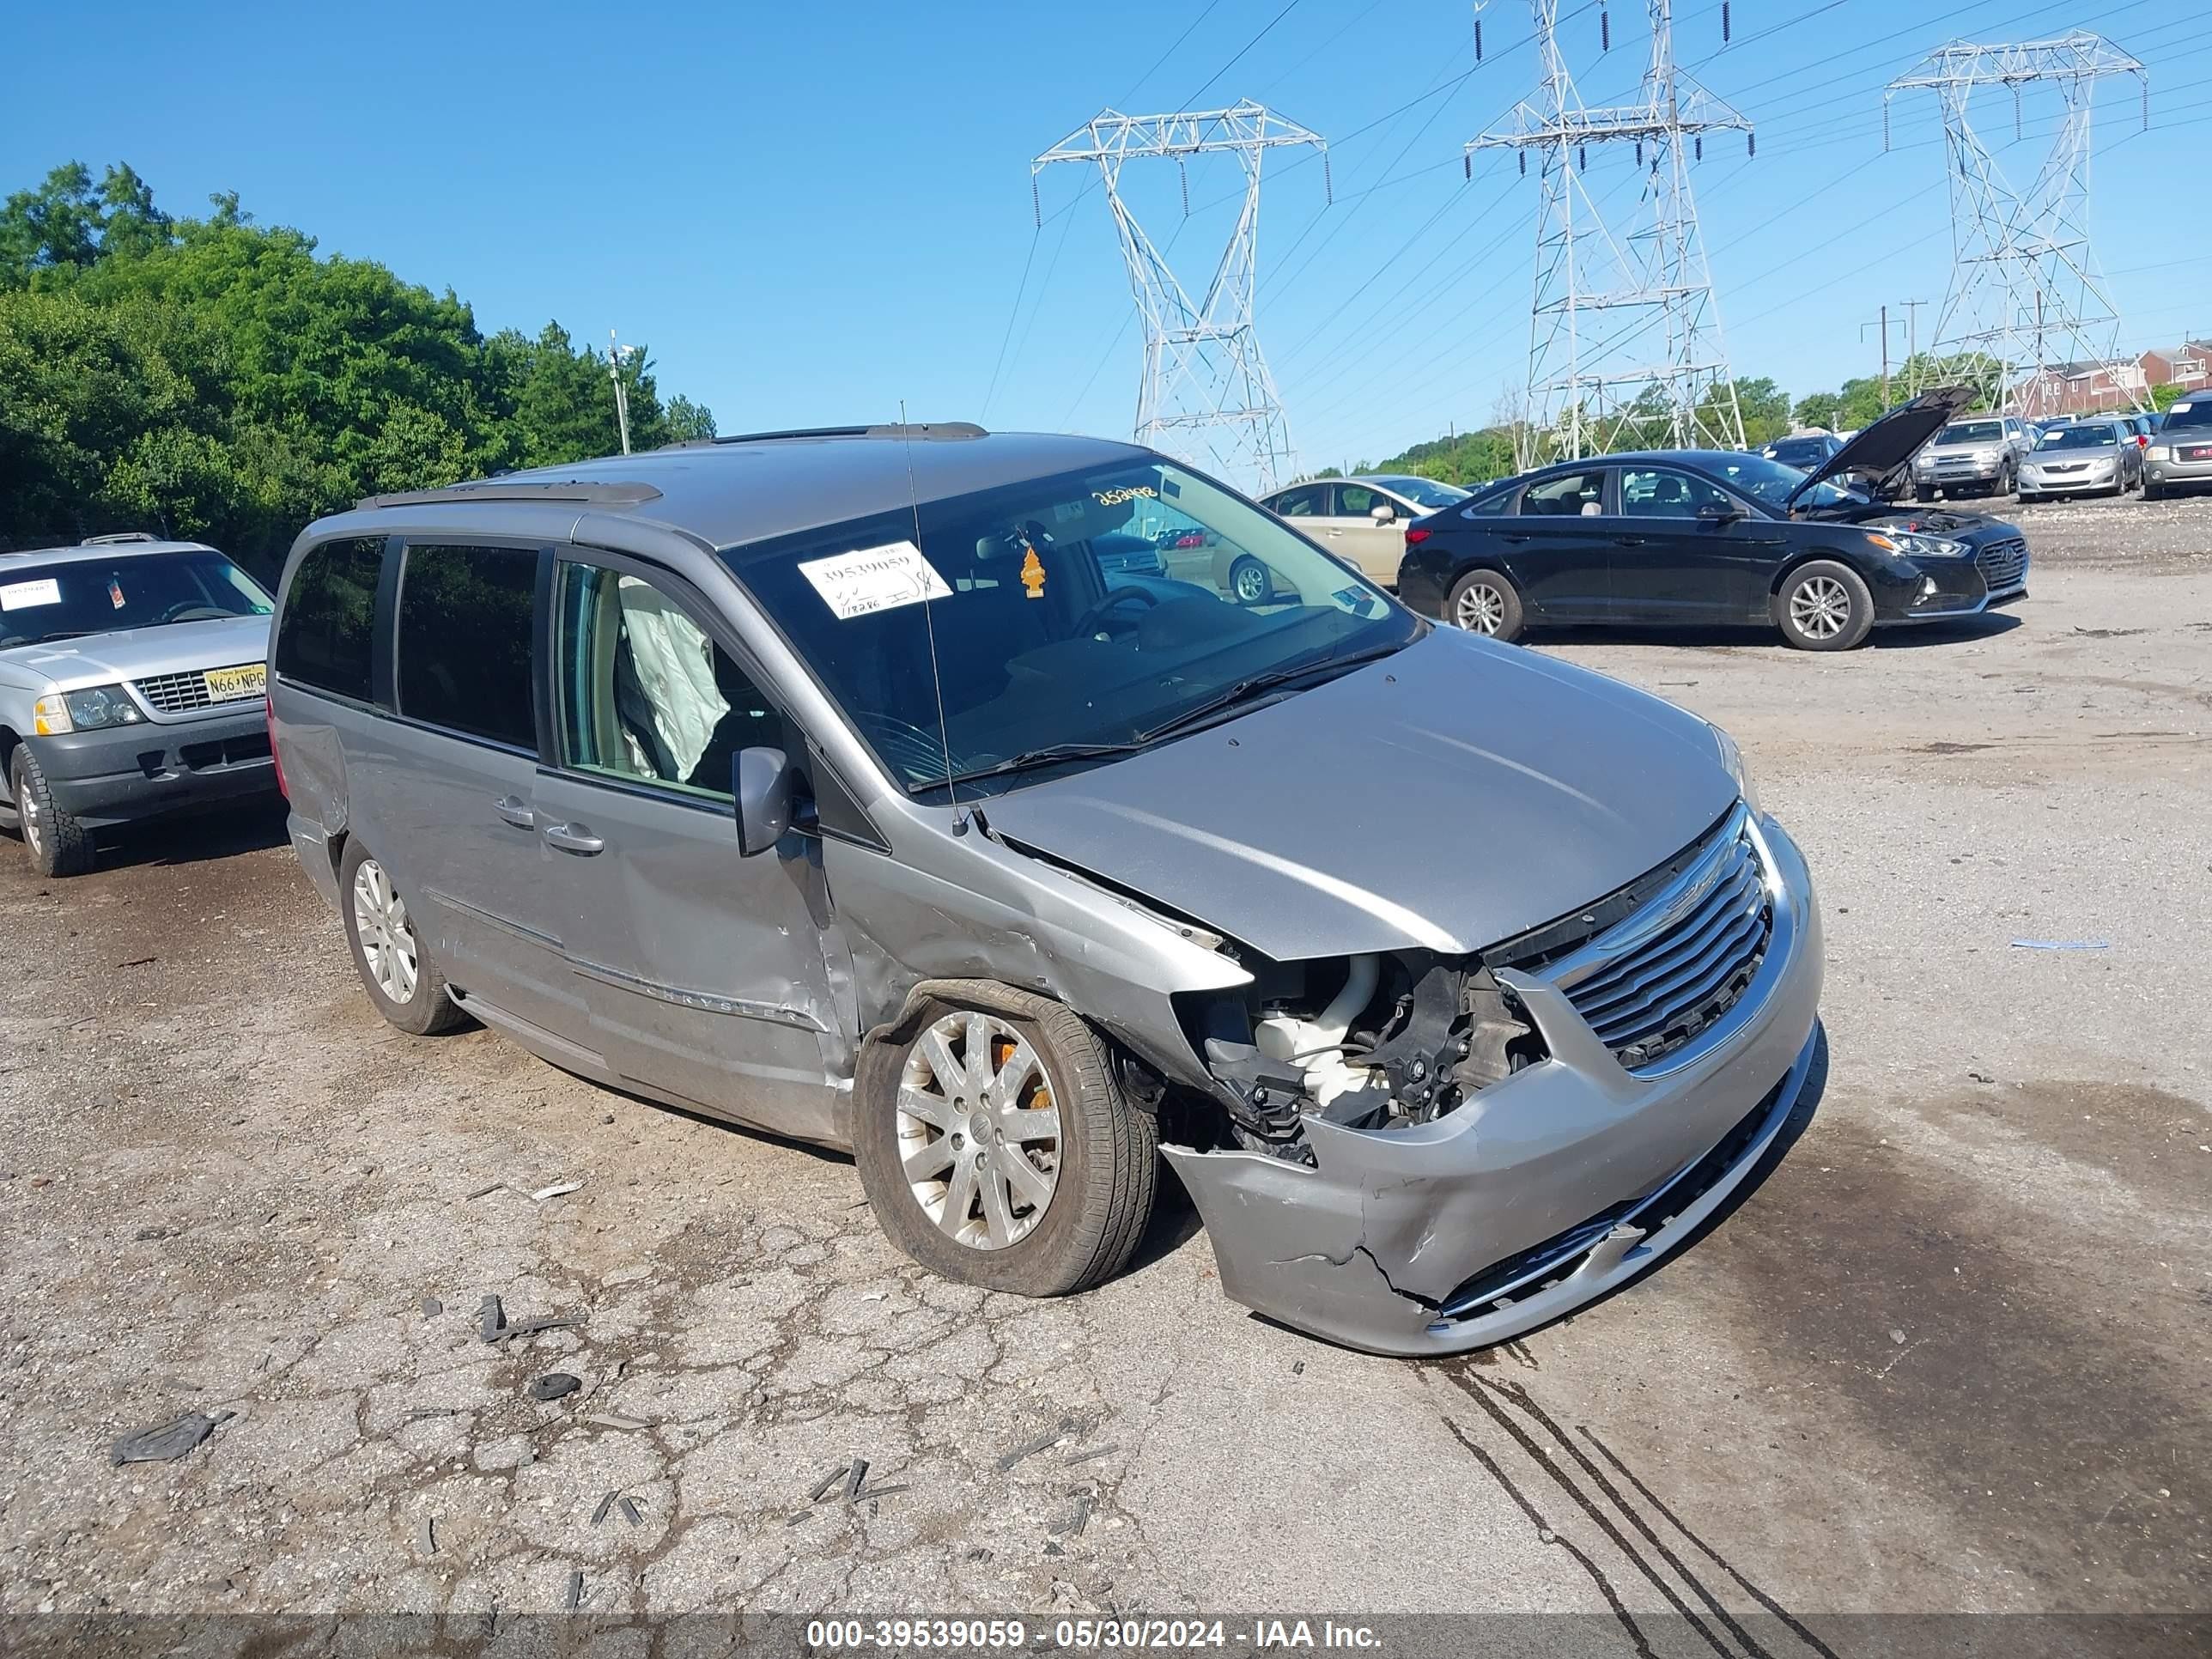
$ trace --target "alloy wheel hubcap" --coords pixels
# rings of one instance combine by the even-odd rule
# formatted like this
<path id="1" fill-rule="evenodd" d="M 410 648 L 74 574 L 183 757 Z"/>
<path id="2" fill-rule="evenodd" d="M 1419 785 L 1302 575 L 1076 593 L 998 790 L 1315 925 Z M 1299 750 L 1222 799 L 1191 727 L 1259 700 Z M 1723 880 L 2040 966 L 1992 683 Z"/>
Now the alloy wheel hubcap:
<path id="1" fill-rule="evenodd" d="M 958 1012 L 941 1017 L 924 1030 L 908 1052 L 897 1095 L 896 1143 L 909 1193 L 933 1226 L 954 1242 L 984 1251 L 1005 1249 L 1029 1235 L 1051 1205 L 1063 1160 L 1062 1129 L 1050 1081 L 1035 1049 L 1006 1020 L 981 1012 Z"/>
<path id="2" fill-rule="evenodd" d="M 1839 580 L 1824 576 L 1815 576 L 1801 584 L 1790 598 L 1790 617 L 1802 633 L 1813 639 L 1826 639 L 1838 636 L 1847 624 L 1850 609 L 1850 596 Z"/>
<path id="3" fill-rule="evenodd" d="M 1496 588 L 1486 584 L 1475 584 L 1463 592 L 1457 603 L 1455 619 L 1459 626 L 1468 630 L 1494 636 L 1502 626 L 1504 613 L 1504 597 Z"/>
<path id="4" fill-rule="evenodd" d="M 360 865 L 353 883 L 353 912 L 356 933 L 373 980 L 393 1002 L 405 1004 L 412 1000 L 419 977 L 418 946 L 404 901 L 396 892 L 386 872 L 371 858 Z"/>
<path id="5" fill-rule="evenodd" d="M 1247 565 L 1237 573 L 1235 580 L 1236 591 L 1239 599 L 1249 603 L 1255 603 L 1262 598 L 1266 590 L 1266 580 L 1264 573 L 1255 567 Z"/>
<path id="6" fill-rule="evenodd" d="M 43 854 L 43 823 L 36 799 L 28 787 L 19 788 L 17 805 L 20 823 L 26 843 L 33 854 Z"/>

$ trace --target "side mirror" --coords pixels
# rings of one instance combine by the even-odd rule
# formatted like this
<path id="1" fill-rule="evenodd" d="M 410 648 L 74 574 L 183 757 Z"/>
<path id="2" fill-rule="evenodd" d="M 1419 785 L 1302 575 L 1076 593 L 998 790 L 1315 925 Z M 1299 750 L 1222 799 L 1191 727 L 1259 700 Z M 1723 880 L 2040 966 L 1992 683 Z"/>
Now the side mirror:
<path id="1" fill-rule="evenodd" d="M 1370 518 L 1376 525 L 1385 525 L 1393 522 L 1396 516 L 1395 508 L 1387 501 L 1377 504 L 1370 509 Z"/>
<path id="2" fill-rule="evenodd" d="M 738 752 L 732 762 L 732 783 L 741 856 L 750 856 L 771 850 L 791 826 L 793 810 L 792 768 L 782 749 L 750 746 Z"/>
<path id="3" fill-rule="evenodd" d="M 1731 503 L 1705 501 L 1698 507 L 1697 518 L 1700 524 L 1713 526 L 1722 526 L 1735 521 L 1743 516 L 1742 511 Z"/>

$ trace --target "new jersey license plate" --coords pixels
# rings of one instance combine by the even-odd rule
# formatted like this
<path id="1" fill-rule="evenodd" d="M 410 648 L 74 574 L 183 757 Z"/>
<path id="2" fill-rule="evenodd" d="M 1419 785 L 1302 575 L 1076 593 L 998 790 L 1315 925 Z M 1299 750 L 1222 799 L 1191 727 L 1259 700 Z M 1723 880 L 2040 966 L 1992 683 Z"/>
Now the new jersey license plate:
<path id="1" fill-rule="evenodd" d="M 204 671 L 204 678 L 210 702 L 224 702 L 260 696 L 265 692 L 265 664 L 254 664 Z"/>

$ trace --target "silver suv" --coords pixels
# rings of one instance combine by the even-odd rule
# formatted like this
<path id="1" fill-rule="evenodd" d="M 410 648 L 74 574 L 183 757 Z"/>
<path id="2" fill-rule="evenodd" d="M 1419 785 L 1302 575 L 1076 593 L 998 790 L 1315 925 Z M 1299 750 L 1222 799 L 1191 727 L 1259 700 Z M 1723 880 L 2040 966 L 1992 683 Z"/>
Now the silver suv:
<path id="1" fill-rule="evenodd" d="M 337 912 L 369 1000 L 401 1030 L 429 1034 L 472 1016 L 586 1079 L 854 1154 L 876 1220 L 900 1249 L 945 1277 L 1034 1296 L 1079 1291 L 1119 1272 L 1145 1229 L 1164 1154 L 1205 1218 L 1228 1294 L 1287 1323 L 1382 1352 L 1450 1352 L 1504 1340 L 1607 1293 L 1688 1239 L 1775 1144 L 1813 1066 L 1822 957 L 1820 913 L 1799 852 L 1750 793 L 1735 746 L 1706 722 L 1611 679 L 1422 620 L 1232 490 L 1176 461 L 1127 444 L 932 425 L 734 439 L 375 501 L 308 528 L 288 562 L 274 643 L 273 723 L 301 863 Z M 1183 579 L 1100 563 L 1133 521 L 1218 550 Z M 1243 557 L 1267 568 L 1267 597 L 1251 603 L 1228 574 Z"/>
<path id="2" fill-rule="evenodd" d="M 264 702 L 271 597 L 223 554 L 204 545 L 129 534 L 95 538 L 79 546 L 0 554 L 0 823 L 17 830 L 34 866 L 48 877 L 79 874 L 93 866 L 96 830 L 189 809 L 268 796 L 276 789 Z"/>
<path id="3" fill-rule="evenodd" d="M 2013 495 L 2022 465 L 2033 446 L 2035 435 L 2021 418 L 2008 415 L 1981 415 L 1956 421 L 1942 428 L 1913 459 L 1911 475 L 1916 501 L 1931 502 L 1939 492 L 1953 497 L 1969 492 Z"/>

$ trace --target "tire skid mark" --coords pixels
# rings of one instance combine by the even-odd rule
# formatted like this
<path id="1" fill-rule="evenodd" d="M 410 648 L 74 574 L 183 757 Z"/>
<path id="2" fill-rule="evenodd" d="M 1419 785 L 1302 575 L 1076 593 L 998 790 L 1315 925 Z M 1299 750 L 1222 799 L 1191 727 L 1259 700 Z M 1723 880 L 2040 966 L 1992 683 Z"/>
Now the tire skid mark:
<path id="1" fill-rule="evenodd" d="M 1753 1635 L 1607 1474 L 1519 1382 L 1500 1383 L 1452 1368 L 1438 1367 L 1439 1373 L 1471 1400 L 1537 1465 L 1547 1472 L 1564 1493 L 1722 1659 L 1734 1659 L 1735 1650 L 1607 1513 L 1604 1503 L 1618 1511 L 1656 1555 L 1751 1659 L 1778 1659 L 1774 1652 Z M 1798 1620 L 1685 1524 L 1585 1425 L 1580 1431 L 1628 1486 L 1703 1555 L 1821 1659 L 1837 1659 L 1835 1653 Z M 1446 1425 L 1534 1521 L 1537 1512 L 1459 1425 L 1446 1419 Z M 1634 1625 L 1597 1565 L 1561 1537 L 1557 1540 L 1573 1553 L 1626 1624 Z M 1545 1442 L 1563 1451 L 1582 1475 L 1579 1481 Z M 1516 1413 L 1537 1426 L 1533 1429 L 1516 1419 Z"/>
<path id="2" fill-rule="evenodd" d="M 1625 1480 L 1679 1533 L 1729 1575 L 1736 1584 L 1825 1659 L 1838 1659 L 1838 1656 L 1797 1619 L 1745 1576 L 1686 1524 L 1628 1468 L 1625 1462 L 1586 1425 L 1578 1425 L 1579 1431 Z"/>
<path id="3" fill-rule="evenodd" d="M 1633 1644 L 1640 1659 L 1656 1659 L 1653 1648 L 1601 1567 L 1584 1551 L 1549 1526 L 1543 1516 L 1488 1453 L 1448 1417 L 1443 1425 L 1488 1474 L 1540 1533 L 1550 1533 L 1559 1547 L 1571 1554 L 1589 1575 Z"/>

